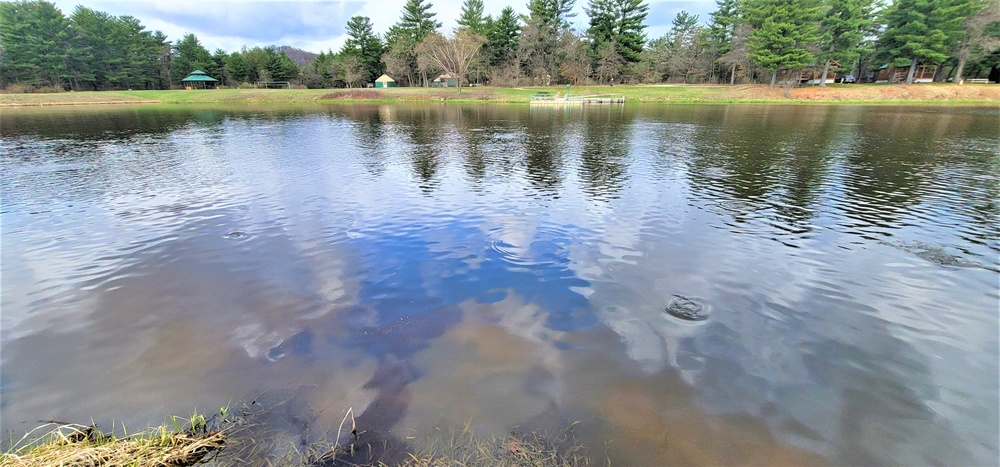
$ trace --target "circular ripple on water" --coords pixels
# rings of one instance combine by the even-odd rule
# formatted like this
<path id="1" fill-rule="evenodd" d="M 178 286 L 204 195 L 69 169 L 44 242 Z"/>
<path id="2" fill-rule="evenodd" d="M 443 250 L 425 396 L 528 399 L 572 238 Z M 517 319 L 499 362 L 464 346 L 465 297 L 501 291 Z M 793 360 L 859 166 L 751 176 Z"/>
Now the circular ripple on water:
<path id="1" fill-rule="evenodd" d="M 673 299 L 665 309 L 666 313 L 674 317 L 685 321 L 694 322 L 699 322 L 706 321 L 709 317 L 709 308 L 706 303 L 702 299 L 675 294 Z"/>
<path id="2" fill-rule="evenodd" d="M 548 265 L 557 261 L 564 255 L 563 246 L 571 234 L 560 227 L 545 225 L 533 227 L 523 224 L 512 224 L 500 228 L 492 229 L 489 233 L 489 249 L 498 254 L 501 260 L 511 265 L 523 267 L 532 267 Z"/>

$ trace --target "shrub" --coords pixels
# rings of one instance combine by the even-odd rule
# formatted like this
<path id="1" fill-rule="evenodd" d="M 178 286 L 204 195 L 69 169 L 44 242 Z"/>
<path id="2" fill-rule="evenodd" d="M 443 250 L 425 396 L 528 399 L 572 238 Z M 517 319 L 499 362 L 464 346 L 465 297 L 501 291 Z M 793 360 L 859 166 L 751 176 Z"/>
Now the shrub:
<path id="1" fill-rule="evenodd" d="M 10 83 L 3 89 L 7 93 L 15 94 L 22 93 L 56 93 L 63 92 L 66 90 L 61 86 L 34 86 L 21 83 Z"/>

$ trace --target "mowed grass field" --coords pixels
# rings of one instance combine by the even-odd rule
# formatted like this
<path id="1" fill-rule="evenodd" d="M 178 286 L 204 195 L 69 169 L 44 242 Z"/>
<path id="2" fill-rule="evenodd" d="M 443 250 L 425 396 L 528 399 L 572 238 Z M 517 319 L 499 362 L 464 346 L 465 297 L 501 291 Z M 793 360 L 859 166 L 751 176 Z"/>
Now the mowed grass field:
<path id="1" fill-rule="evenodd" d="M 765 85 L 648 85 L 626 86 L 574 86 L 568 89 L 564 86 L 503 88 L 495 87 L 466 87 L 459 93 L 454 89 L 425 88 L 351 89 L 244 89 L 73 92 L 42 94 L 18 94 L 0 93 L 0 107 L 64 105 L 187 103 L 262 102 L 347 102 L 364 101 L 387 102 L 476 102 L 527 103 L 532 94 L 541 91 L 552 93 L 558 92 L 589 96 L 624 96 L 628 102 L 719 103 L 892 103 L 1000 105 L 1000 85 L 958 85 L 943 83 L 925 83 L 912 85 L 861 84 L 799 87 L 793 90 L 787 99 L 781 89 L 771 89 Z"/>

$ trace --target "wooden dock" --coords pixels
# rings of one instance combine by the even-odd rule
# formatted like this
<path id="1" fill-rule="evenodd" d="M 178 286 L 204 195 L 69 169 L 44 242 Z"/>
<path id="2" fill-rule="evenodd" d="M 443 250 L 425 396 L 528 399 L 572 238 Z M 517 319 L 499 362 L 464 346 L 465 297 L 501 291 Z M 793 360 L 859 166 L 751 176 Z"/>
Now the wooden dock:
<path id="1" fill-rule="evenodd" d="M 572 96 L 568 94 L 557 93 L 553 94 L 546 92 L 540 92 L 530 96 L 530 105 L 578 105 L 601 104 L 625 104 L 625 96 L 609 96 L 605 95 L 593 96 Z"/>

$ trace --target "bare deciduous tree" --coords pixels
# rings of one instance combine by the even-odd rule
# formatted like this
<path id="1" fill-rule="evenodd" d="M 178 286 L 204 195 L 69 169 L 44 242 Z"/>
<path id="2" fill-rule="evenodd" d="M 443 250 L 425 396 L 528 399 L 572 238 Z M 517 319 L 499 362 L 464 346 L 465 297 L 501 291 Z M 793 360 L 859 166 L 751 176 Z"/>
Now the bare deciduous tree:
<path id="1" fill-rule="evenodd" d="M 734 29 L 730 50 L 720 58 L 720 63 L 730 68 L 730 85 L 735 84 L 736 77 L 738 69 L 742 69 L 744 74 L 748 74 L 752 65 L 749 54 L 748 40 L 751 30 L 750 25 L 744 24 L 740 24 Z"/>
<path id="2" fill-rule="evenodd" d="M 415 82 L 412 72 L 415 59 L 412 55 L 412 51 L 404 41 L 399 41 L 383 55 L 382 60 L 386 67 L 386 73 L 395 77 L 400 81 L 405 79 L 406 86 L 414 86 Z"/>
<path id="3" fill-rule="evenodd" d="M 595 72 L 600 83 L 607 83 L 613 85 L 620 72 L 620 69 L 624 63 L 624 59 L 617 51 L 613 40 L 601 45 L 598 50 L 598 58 Z"/>
<path id="4" fill-rule="evenodd" d="M 566 30 L 563 34 L 559 41 L 558 54 L 562 58 L 559 67 L 559 73 L 562 78 L 572 84 L 584 84 L 588 81 L 591 71 L 590 59 L 587 50 L 587 44 L 570 31 Z"/>
<path id="5" fill-rule="evenodd" d="M 362 82 L 364 78 L 364 72 L 361 61 L 355 56 L 349 56 L 342 57 L 341 64 L 343 71 L 343 78 L 348 88 L 352 88 Z"/>
<path id="6" fill-rule="evenodd" d="M 967 18 L 963 25 L 965 32 L 957 47 L 958 61 L 954 77 L 954 83 L 961 83 L 965 66 L 970 56 L 981 57 L 989 54 L 1000 47 L 1000 37 L 989 33 L 989 28 L 1000 22 L 1000 4 L 993 2 L 989 2 L 981 10 Z"/>
<path id="7" fill-rule="evenodd" d="M 475 61 L 481 48 L 486 40 L 482 37 L 466 30 L 460 30 L 455 32 L 452 38 L 446 38 L 436 33 L 429 34 L 417 47 L 418 62 L 422 62 L 437 67 L 454 76 L 457 82 L 457 89 L 461 94 L 461 85 L 470 67 Z"/>

